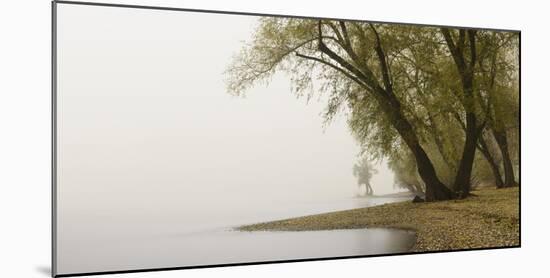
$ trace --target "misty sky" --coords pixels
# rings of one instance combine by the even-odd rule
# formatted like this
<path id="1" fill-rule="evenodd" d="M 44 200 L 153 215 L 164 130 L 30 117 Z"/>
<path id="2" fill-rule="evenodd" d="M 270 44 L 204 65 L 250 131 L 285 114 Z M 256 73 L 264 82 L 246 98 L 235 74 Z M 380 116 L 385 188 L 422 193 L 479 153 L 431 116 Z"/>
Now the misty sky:
<path id="1" fill-rule="evenodd" d="M 312 199 L 354 195 L 356 188 L 351 169 L 359 149 L 350 135 L 343 116 L 323 129 L 321 114 L 325 102 L 313 100 L 308 104 L 291 93 L 288 75 L 277 74 L 268 86 L 260 85 L 250 90 L 244 99 L 226 94 L 223 73 L 230 61 L 253 32 L 257 17 L 94 7 L 61 6 L 59 40 L 59 140 L 61 145 L 60 160 L 60 194 L 87 191 L 86 199 L 92 201 L 95 195 L 113 194 L 113 202 L 117 202 L 118 194 L 132 192 L 138 205 L 143 197 L 150 198 L 159 195 L 165 204 L 177 200 L 179 191 L 217 195 L 236 194 L 253 197 L 259 194 L 275 198 Z M 376 192 L 387 193 L 393 189 L 391 175 L 385 168 L 372 182 Z M 80 205 L 83 200 L 74 198 Z"/>

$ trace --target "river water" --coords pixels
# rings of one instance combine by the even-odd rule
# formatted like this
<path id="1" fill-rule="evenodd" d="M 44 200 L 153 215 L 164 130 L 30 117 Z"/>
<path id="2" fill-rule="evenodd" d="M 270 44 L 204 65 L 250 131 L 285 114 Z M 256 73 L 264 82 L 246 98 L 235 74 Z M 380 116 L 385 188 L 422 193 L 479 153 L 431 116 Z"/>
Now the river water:
<path id="1" fill-rule="evenodd" d="M 262 210 L 254 203 L 254 210 L 247 210 L 247 204 L 242 204 L 240 211 L 232 205 L 230 218 L 222 213 L 219 217 L 208 217 L 193 220 L 188 217 L 186 223 L 173 220 L 169 226 L 165 220 L 153 221 L 147 218 L 145 223 L 131 220 L 121 223 L 120 218 L 116 221 L 101 217 L 101 224 L 91 227 L 86 225 L 91 221 L 76 223 L 64 236 L 65 240 L 60 243 L 59 273 L 74 273 L 175 267 L 289 260 L 396 253 L 409 251 L 415 241 L 414 232 L 376 228 L 368 229 L 294 232 L 240 232 L 233 229 L 239 225 L 306 215 L 365 207 L 410 199 L 410 196 L 392 197 L 357 198 L 318 202 L 287 203 L 276 206 L 267 203 Z M 86 234 L 86 230 L 95 232 Z M 71 237 L 72 233 L 79 236 Z"/>

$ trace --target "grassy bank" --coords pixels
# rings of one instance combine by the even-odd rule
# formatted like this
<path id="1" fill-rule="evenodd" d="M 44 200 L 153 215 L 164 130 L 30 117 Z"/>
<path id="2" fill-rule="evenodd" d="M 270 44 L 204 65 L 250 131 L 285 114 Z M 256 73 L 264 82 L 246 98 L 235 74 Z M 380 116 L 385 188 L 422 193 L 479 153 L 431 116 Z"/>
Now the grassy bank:
<path id="1" fill-rule="evenodd" d="M 249 225 L 238 227 L 242 231 L 302 231 L 344 229 L 353 229 L 375 227 L 406 229 L 415 231 L 417 235 L 417 241 L 412 251 L 425 251 L 512 246 L 519 246 L 519 188 L 510 188 L 508 189 L 482 189 L 472 192 L 476 195 L 467 199 L 429 203 L 413 203 L 409 201 L 366 208 L 349 210 Z"/>

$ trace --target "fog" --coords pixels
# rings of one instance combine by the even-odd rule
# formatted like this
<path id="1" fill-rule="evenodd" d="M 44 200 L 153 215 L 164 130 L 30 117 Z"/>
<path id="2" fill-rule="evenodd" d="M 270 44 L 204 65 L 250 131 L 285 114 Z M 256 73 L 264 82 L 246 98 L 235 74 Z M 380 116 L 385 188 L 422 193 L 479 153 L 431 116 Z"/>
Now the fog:
<path id="1" fill-rule="evenodd" d="M 275 75 L 268 86 L 261 85 L 251 89 L 245 97 L 235 97 L 226 92 L 223 73 L 233 56 L 252 35 L 258 17 L 82 6 L 59 5 L 58 20 L 58 192 L 58 249 L 67 259 L 86 246 L 129 238 L 138 241 L 146 232 L 150 235 L 170 234 L 216 226 L 226 226 L 364 205 L 364 201 L 356 200 L 357 184 L 351 172 L 359 151 L 342 115 L 325 127 L 321 115 L 325 104 L 324 99 L 308 101 L 291 94 L 289 77 L 283 74 Z M 375 194 L 393 193 L 393 173 L 381 162 L 372 182 Z M 79 269 L 65 264 L 66 269 Z"/>

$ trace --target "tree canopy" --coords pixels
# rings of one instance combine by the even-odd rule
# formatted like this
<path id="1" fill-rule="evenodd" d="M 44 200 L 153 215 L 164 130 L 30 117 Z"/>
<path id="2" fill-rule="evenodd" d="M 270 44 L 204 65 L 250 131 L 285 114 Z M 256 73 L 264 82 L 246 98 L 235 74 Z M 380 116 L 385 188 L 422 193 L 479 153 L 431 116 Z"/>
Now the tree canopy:
<path id="1" fill-rule="evenodd" d="M 259 20 L 253 37 L 234 58 L 227 70 L 228 92 L 240 96 L 255 84 L 268 82 L 274 73 L 281 71 L 289 74 L 292 82 L 292 91 L 299 96 L 310 98 L 316 94 L 326 94 L 328 99 L 323 116 L 328 123 L 338 113 L 345 111 L 351 131 L 364 152 L 368 152 L 374 158 L 387 158 L 394 171 L 400 170 L 409 183 L 413 182 L 425 191 L 427 200 L 443 200 L 467 196 L 472 185 L 480 174 L 492 173 L 495 180 L 501 177 L 497 170 L 508 172 L 508 179 L 514 180 L 510 151 L 509 134 L 519 127 L 518 48 L 518 33 L 483 30 L 443 28 L 347 21 L 264 17 Z"/>

